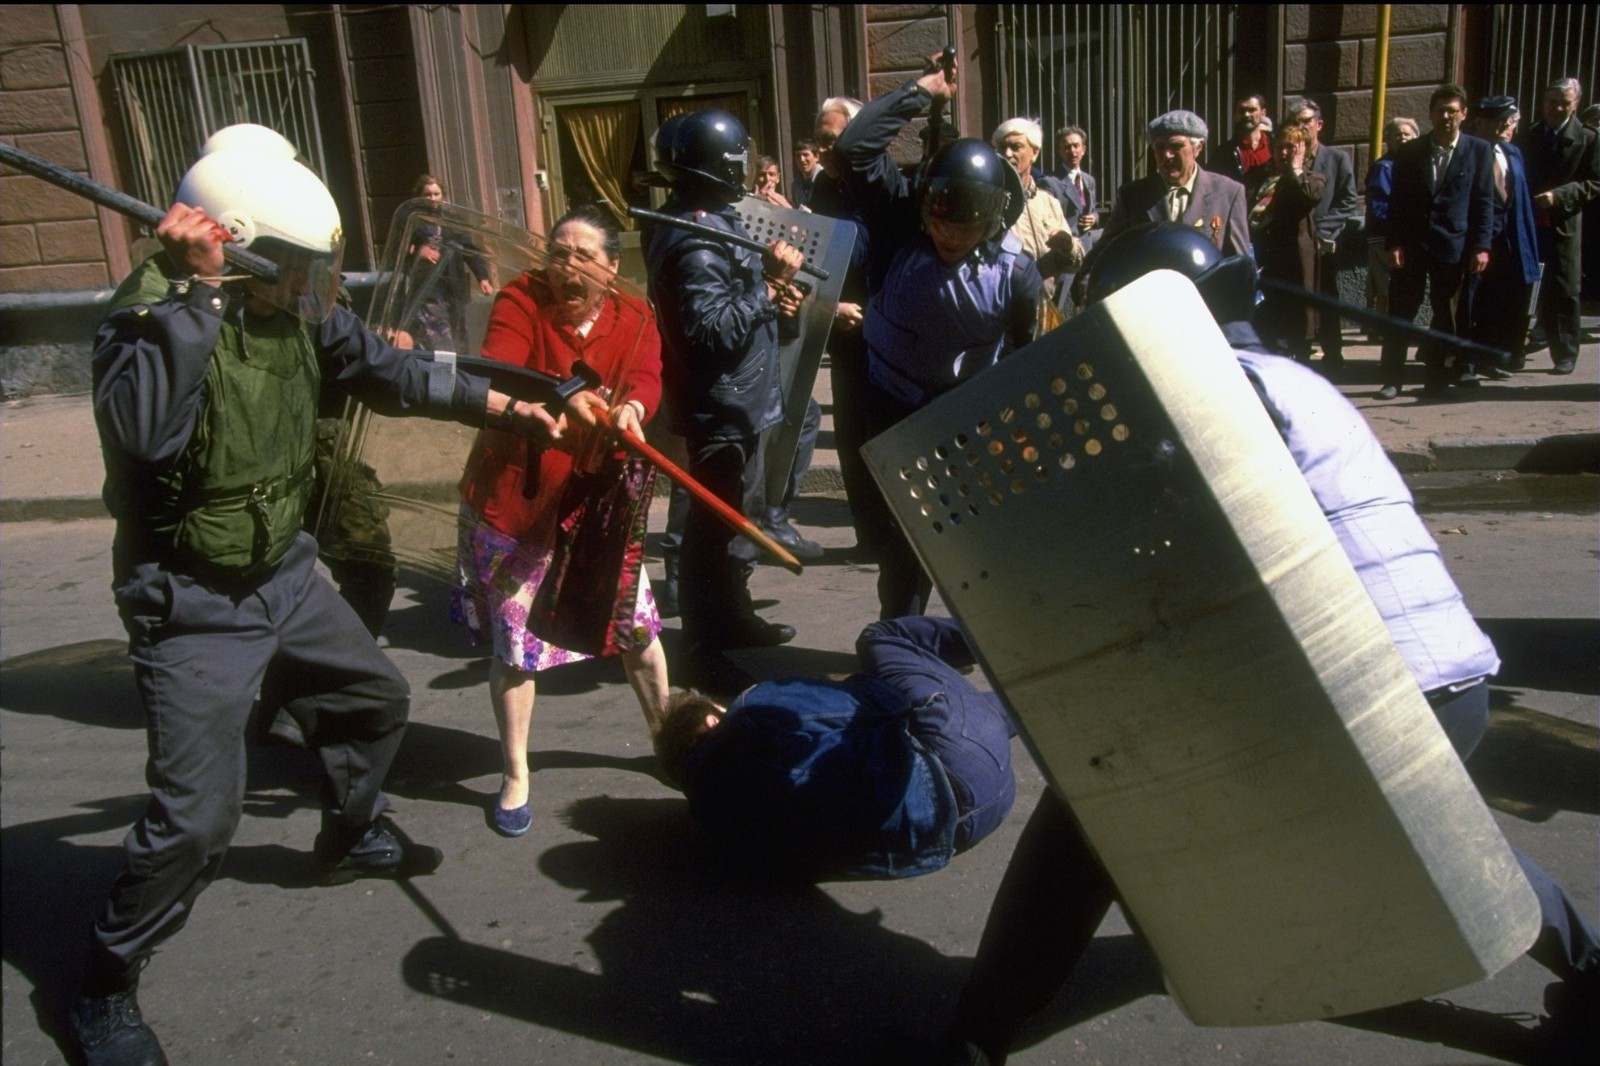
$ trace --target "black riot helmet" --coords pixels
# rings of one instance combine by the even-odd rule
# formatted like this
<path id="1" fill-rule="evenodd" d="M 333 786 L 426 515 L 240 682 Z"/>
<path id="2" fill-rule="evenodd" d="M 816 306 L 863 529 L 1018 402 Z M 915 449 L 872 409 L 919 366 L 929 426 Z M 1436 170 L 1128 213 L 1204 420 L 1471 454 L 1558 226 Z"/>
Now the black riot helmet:
<path id="1" fill-rule="evenodd" d="M 1095 303 L 1148 273 L 1161 269 L 1176 271 L 1193 281 L 1218 323 L 1249 321 L 1255 304 L 1257 269 L 1250 256 L 1224 256 L 1200 230 L 1174 222 L 1149 222 L 1121 231 L 1097 249 L 1089 268 L 1085 291 L 1087 303 Z"/>
<path id="2" fill-rule="evenodd" d="M 657 170 L 673 184 L 686 183 L 709 187 L 732 202 L 743 196 L 748 158 L 748 138 L 744 127 L 737 118 L 725 111 L 711 109 L 674 116 L 659 128 L 656 138 Z"/>
<path id="3" fill-rule="evenodd" d="M 963 138 L 942 146 L 922 167 L 918 177 L 921 212 L 924 225 L 932 218 L 955 223 L 983 222 L 988 224 L 986 239 L 992 239 L 1018 219 L 1024 208 L 1025 196 L 1021 181 L 1015 170 L 985 142 L 974 138 Z"/>

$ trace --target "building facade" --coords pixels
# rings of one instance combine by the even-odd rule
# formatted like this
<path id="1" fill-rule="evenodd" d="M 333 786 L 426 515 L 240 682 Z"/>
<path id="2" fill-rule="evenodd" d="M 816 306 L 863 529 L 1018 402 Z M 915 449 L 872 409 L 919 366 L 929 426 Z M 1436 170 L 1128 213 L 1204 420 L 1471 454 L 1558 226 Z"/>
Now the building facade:
<path id="1" fill-rule="evenodd" d="M 1563 5 L 1390 5 L 1388 63 L 1377 70 L 1378 5 L 336 5 L 9 5 L 0 26 L 0 138 L 162 206 L 210 131 L 241 120 L 279 128 L 327 182 L 346 220 L 346 270 L 367 271 L 382 260 L 390 217 L 424 172 L 442 179 L 452 200 L 539 232 L 575 201 L 601 201 L 627 226 L 626 207 L 661 197 L 636 183 L 658 125 L 681 110 L 719 105 L 745 120 L 757 151 L 775 155 L 791 178 L 793 140 L 808 133 L 816 103 L 830 95 L 874 96 L 917 74 L 927 56 L 952 42 L 962 55 L 962 92 L 952 115 L 966 133 L 981 137 L 1011 114 L 1039 116 L 1048 130 L 1071 121 L 1089 130 L 1091 165 L 1107 195 L 1144 168 L 1143 123 L 1174 106 L 1197 110 L 1224 134 L 1235 95 L 1260 91 L 1277 117 L 1288 100 L 1311 94 L 1326 114 L 1325 140 L 1354 155 L 1358 175 L 1368 164 L 1374 86 L 1383 75 L 1387 114 L 1425 118 L 1427 93 L 1441 81 L 1458 80 L 1473 95 L 1513 90 L 1531 114 L 1537 87 L 1560 73 L 1593 82 L 1600 53 L 1600 14 Z M 0 346 L 17 345 L 30 294 L 105 290 L 148 250 L 150 237 L 126 219 L 24 175 L 0 169 Z M 632 237 L 625 272 L 642 271 Z M 899 148 L 910 159 L 916 143 L 909 135 Z"/>

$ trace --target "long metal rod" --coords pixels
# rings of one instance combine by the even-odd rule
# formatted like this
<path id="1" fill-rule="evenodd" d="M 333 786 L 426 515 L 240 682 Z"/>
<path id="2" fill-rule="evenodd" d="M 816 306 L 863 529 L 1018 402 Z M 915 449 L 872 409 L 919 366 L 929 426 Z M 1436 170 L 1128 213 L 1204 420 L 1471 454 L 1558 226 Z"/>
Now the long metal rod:
<path id="1" fill-rule="evenodd" d="M 1378 6 L 1378 18 L 1374 66 L 1375 70 L 1371 114 L 1370 159 L 1378 161 L 1383 151 L 1383 136 L 1386 100 L 1391 12 L 1391 5 L 1383 4 Z"/>
<path id="2" fill-rule="evenodd" d="M 0 143 L 0 162 L 13 167 L 153 227 L 162 222 L 166 212 L 124 193 L 13 146 Z M 277 281 L 279 272 L 277 264 L 257 254 L 225 244 L 224 255 L 230 263 L 264 280 Z"/>
<path id="3" fill-rule="evenodd" d="M 1258 288 L 1277 293 L 1324 310 L 1332 311 L 1357 322 L 1386 332 L 1402 335 L 1415 342 L 1435 345 L 1493 358 L 1497 364 L 1507 356 L 1506 352 L 1453 335 L 1420 326 L 1408 321 L 1339 300 L 1275 278 L 1259 277 Z"/>

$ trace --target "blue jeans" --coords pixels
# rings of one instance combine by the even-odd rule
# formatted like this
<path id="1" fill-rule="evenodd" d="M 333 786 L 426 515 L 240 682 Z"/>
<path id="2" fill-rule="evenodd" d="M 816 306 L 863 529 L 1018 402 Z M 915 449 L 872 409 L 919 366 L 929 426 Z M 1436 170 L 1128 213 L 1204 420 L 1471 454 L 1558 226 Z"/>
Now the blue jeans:
<path id="1" fill-rule="evenodd" d="M 1010 739 L 1016 733 L 997 695 L 977 690 L 959 670 L 976 661 L 963 633 L 953 619 L 921 615 L 872 623 L 858 636 L 857 649 L 863 671 L 903 691 L 911 703 L 908 730 L 942 763 L 955 794 L 959 813 L 955 841 L 958 851 L 970 847 L 999 827 L 1015 800 L 1015 783 L 1010 760 Z"/>

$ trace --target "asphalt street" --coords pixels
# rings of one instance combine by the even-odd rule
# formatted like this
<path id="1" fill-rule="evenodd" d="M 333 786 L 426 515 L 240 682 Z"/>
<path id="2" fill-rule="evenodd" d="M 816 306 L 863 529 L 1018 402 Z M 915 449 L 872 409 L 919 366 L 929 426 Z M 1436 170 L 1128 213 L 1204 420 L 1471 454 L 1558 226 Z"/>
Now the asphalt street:
<path id="1" fill-rule="evenodd" d="M 444 847 L 447 863 L 432 877 L 325 888 L 309 884 L 319 766 L 305 751 L 252 745 L 245 818 L 219 878 L 146 972 L 140 1002 L 175 1063 L 637 1063 L 814 1063 L 882 1061 L 901 1035 L 934 1036 L 956 998 L 998 879 L 1043 782 L 1018 743 L 1018 806 L 1000 831 L 940 873 L 909 881 L 787 886 L 764 882 L 722 860 L 695 831 L 682 798 L 657 780 L 638 710 L 616 665 L 572 667 L 543 676 L 532 736 L 535 827 L 518 841 L 492 835 L 483 814 L 499 783 L 484 663 L 446 619 L 442 586 L 405 579 L 383 642 L 414 688 L 413 722 L 390 785 L 399 825 L 414 838 Z M 109 520 L 1 522 L 0 738 L 3 743 L 3 1061 L 9 1065 L 69 1062 L 60 1011 L 75 981 L 82 935 L 118 864 L 118 842 L 144 801 L 139 713 L 108 588 Z M 1596 635 L 1594 478 L 1525 481 L 1481 474 L 1453 476 L 1422 495 L 1452 570 L 1507 661 L 1494 690 L 1495 721 L 1472 769 L 1507 836 L 1562 879 L 1591 918 L 1600 912 Z M 1538 1060 L 1545 971 L 1525 958 L 1480 984 L 1360 1018 L 1253 1029 L 1198 1029 L 1163 995 L 1159 974 L 1115 909 L 1070 985 L 1028 1032 L 1014 1063 L 1530 1063 Z M 875 615 L 874 571 L 845 561 L 853 536 L 841 501 L 816 495 L 798 502 L 796 519 L 831 552 L 800 577 L 762 566 L 753 585 L 767 616 L 798 627 L 791 646 L 745 654 L 745 665 L 763 676 L 851 671 L 854 633 Z"/>

